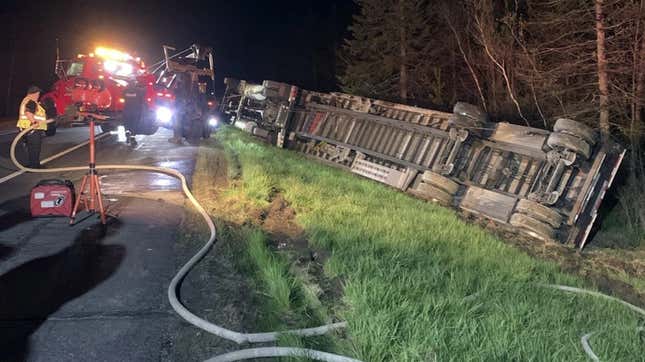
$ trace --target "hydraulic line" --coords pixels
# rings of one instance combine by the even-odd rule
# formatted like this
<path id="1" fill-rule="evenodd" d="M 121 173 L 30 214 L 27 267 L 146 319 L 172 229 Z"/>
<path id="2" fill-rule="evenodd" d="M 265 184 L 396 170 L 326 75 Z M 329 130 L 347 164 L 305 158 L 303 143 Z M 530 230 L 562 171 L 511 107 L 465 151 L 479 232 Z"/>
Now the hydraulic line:
<path id="1" fill-rule="evenodd" d="M 178 298 L 177 293 L 182 281 L 194 266 L 207 254 L 214 244 L 216 239 L 216 228 L 212 220 L 206 211 L 193 195 L 188 186 L 185 176 L 180 172 L 171 168 L 140 165 L 125 165 L 110 164 L 97 166 L 96 170 L 114 170 L 145 171 L 165 174 L 179 179 L 184 193 L 206 222 L 210 231 L 209 238 L 202 248 L 184 265 L 180 269 L 171 281 L 167 292 L 169 301 L 174 310 L 186 321 L 201 329 L 225 339 L 233 341 L 239 344 L 250 343 L 275 342 L 282 334 L 290 334 L 303 337 L 322 335 L 347 326 L 346 322 L 339 322 L 312 328 L 297 329 L 275 332 L 253 333 L 241 333 L 217 325 L 199 317 L 187 309 Z M 11 144 L 10 153 L 11 160 L 21 171 L 36 173 L 55 173 L 81 171 L 87 171 L 89 166 L 77 166 L 46 169 L 35 169 L 26 167 L 17 160 L 15 153 L 16 146 L 22 137 L 34 128 L 32 127 L 18 133 Z M 357 361 L 346 357 L 310 350 L 306 350 L 310 353 L 317 352 L 319 360 L 332 362 Z M 283 347 L 272 350 L 277 354 L 266 354 L 266 357 L 294 355 L 301 356 L 303 352 L 300 348 Z M 243 354 L 245 350 L 239 351 Z"/>

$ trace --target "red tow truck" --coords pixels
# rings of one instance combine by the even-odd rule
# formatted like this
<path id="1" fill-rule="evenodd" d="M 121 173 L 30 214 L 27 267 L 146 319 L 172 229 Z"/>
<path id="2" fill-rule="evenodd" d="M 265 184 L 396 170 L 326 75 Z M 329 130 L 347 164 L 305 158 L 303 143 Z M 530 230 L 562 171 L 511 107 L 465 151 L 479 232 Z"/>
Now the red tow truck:
<path id="1" fill-rule="evenodd" d="M 155 86 L 156 77 L 149 72 L 141 59 L 119 50 L 98 46 L 91 54 L 77 54 L 76 60 L 56 60 L 56 72 L 59 78 L 53 85 L 50 91 L 42 96 L 41 101 L 49 116 L 57 120 L 48 131 L 48 135 L 55 134 L 58 120 L 69 124 L 76 119 L 79 111 L 96 113 L 108 119 L 100 124 L 104 131 L 114 130 L 118 124 L 124 124 L 134 134 L 153 134 L 157 128 L 154 118 L 147 115 L 155 112 L 140 112 L 141 108 L 152 111 L 159 97 L 170 100 L 175 97 L 161 88 L 158 92 Z M 135 94 L 141 95 L 144 101 L 142 105 L 128 105 L 128 97 Z M 136 111 L 127 111 L 134 108 Z"/>

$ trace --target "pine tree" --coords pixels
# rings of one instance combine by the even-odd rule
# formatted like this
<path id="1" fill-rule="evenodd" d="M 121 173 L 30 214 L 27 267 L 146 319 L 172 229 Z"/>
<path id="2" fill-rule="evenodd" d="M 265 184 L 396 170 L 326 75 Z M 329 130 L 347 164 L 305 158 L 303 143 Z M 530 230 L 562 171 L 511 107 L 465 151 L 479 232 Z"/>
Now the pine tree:
<path id="1" fill-rule="evenodd" d="M 427 0 L 355 0 L 361 9 L 350 28 L 352 38 L 346 39 L 341 54 L 341 61 L 344 65 L 344 70 L 339 78 L 344 91 L 356 94 L 409 102 L 425 92 L 424 88 L 429 88 L 427 84 L 419 84 L 418 79 L 427 78 L 428 68 L 424 58 L 430 47 L 430 34 L 426 14 Z"/>

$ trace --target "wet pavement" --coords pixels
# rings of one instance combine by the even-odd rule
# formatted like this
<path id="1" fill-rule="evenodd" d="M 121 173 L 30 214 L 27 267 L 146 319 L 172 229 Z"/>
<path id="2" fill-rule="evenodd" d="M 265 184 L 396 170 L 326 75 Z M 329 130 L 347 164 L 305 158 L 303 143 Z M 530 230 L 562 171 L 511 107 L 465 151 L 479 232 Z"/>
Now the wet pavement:
<path id="1" fill-rule="evenodd" d="M 107 172 L 101 172 L 101 179 L 111 218 L 107 229 L 102 228 L 95 216 L 81 217 L 78 224 L 70 227 L 66 218 L 30 218 L 28 194 L 39 179 L 52 178 L 70 179 L 78 186 L 83 172 L 41 175 L 25 174 L 0 184 L 0 361 L 22 360 L 39 361 L 159 361 L 177 355 L 172 349 L 174 329 L 183 325 L 167 303 L 166 288 L 177 267 L 176 244 L 177 230 L 184 214 L 183 201 L 178 182 L 168 176 L 137 172 Z M 116 136 L 109 136 L 97 142 L 97 164 L 119 163 L 157 165 L 175 168 L 188 176 L 192 173 L 197 147 L 189 146 L 178 147 L 167 142 L 170 132 L 161 129 L 155 136 L 139 137 L 139 145 L 132 147 L 116 142 Z M 87 139 L 87 128 L 61 129 L 57 135 L 46 140 L 44 156 L 50 155 Z M 87 164 L 87 148 L 83 148 L 48 164 L 48 168 Z M 14 171 L 6 157 L 12 137 L 0 135 L 0 179 Z"/>

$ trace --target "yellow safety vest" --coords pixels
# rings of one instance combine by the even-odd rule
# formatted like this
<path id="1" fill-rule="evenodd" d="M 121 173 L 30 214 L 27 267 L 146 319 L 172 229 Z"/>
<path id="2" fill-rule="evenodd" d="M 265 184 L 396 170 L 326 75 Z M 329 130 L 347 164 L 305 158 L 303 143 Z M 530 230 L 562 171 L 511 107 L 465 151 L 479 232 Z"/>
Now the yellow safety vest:
<path id="1" fill-rule="evenodd" d="M 31 100 L 25 96 L 20 105 L 19 114 L 19 118 L 17 123 L 17 127 L 21 129 L 25 129 L 31 127 L 31 121 L 27 117 L 25 111 L 26 104 Z M 38 121 L 38 126 L 34 129 L 38 130 L 42 130 L 47 131 L 46 112 L 44 108 L 36 101 L 37 108 L 33 118 Z"/>

